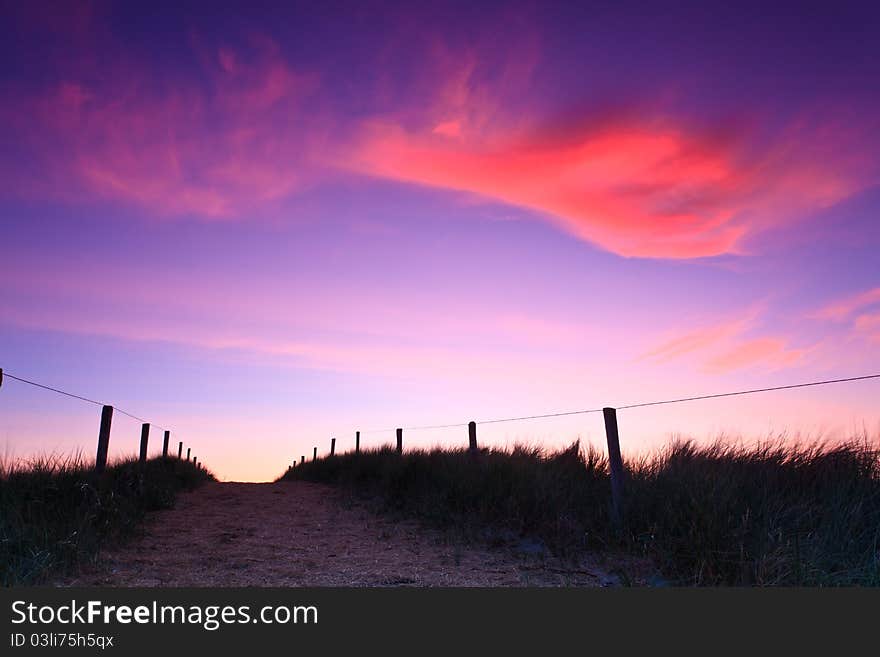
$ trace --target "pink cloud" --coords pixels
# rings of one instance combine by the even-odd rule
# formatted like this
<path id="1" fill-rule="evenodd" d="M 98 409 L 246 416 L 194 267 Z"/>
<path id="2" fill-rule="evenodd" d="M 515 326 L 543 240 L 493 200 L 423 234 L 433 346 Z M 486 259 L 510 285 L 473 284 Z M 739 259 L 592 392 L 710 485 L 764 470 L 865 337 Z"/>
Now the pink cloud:
<path id="1" fill-rule="evenodd" d="M 857 342 L 880 343 L 880 286 L 844 297 L 828 304 L 808 316 L 812 318 L 845 325 L 848 331 L 848 337 Z"/>
<path id="2" fill-rule="evenodd" d="M 666 341 L 644 354 L 641 358 L 663 363 L 691 356 L 698 361 L 700 371 L 711 374 L 720 374 L 759 365 L 766 369 L 777 369 L 794 364 L 803 359 L 815 346 L 807 348 L 793 348 L 787 338 L 774 335 L 750 337 L 746 334 L 753 332 L 761 311 L 760 306 L 756 306 L 741 317 L 687 331 L 682 335 Z"/>
<path id="3" fill-rule="evenodd" d="M 642 358 L 653 359 L 661 362 L 665 362 L 687 354 L 707 348 L 735 335 L 743 329 L 738 321 L 737 323 L 726 323 L 697 329 L 663 343 L 643 355 Z"/>
<path id="4" fill-rule="evenodd" d="M 773 369 L 784 367 L 794 364 L 803 357 L 805 350 L 789 348 L 785 339 L 773 337 L 762 337 L 741 342 L 730 349 L 710 359 L 704 366 L 704 370 L 709 373 L 718 374 L 757 365 Z"/>
<path id="5" fill-rule="evenodd" d="M 464 372 L 470 377 L 490 377 L 499 373 L 514 379 L 514 365 L 541 376 L 558 378 L 580 368 L 576 355 L 601 334 L 601 329 L 562 321 L 549 316 L 533 317 L 501 307 L 438 297 L 428 306 L 388 298 L 382 289 L 362 290 L 319 283 L 317 278 L 303 277 L 286 284 L 274 281 L 271 285 L 237 271 L 219 271 L 210 277 L 193 276 L 189 271 L 165 269 L 157 271 L 147 265 L 115 266 L 90 262 L 73 267 L 63 262 L 63 276 L 49 266 L 30 268 L 10 263 L 10 276 L 0 279 L 0 296 L 13 293 L 36 301 L 10 305 L 0 322 L 25 328 L 110 337 L 136 342 L 159 342 L 221 352 L 219 356 L 313 369 L 363 373 L 395 377 L 418 377 L 427 372 L 442 378 L 454 378 Z M 359 317 L 357 332 L 352 333 L 352 317 Z"/>
<path id="6" fill-rule="evenodd" d="M 856 332 L 863 336 L 867 337 L 870 341 L 880 343 L 880 311 L 875 313 L 859 315 L 854 321 L 854 328 Z"/>
<path id="7" fill-rule="evenodd" d="M 371 119 L 356 120 L 322 106 L 314 76 L 295 69 L 271 40 L 252 37 L 250 50 L 195 46 L 200 75 L 156 79 L 143 64 L 101 62 L 104 82 L 98 85 L 89 74 L 71 75 L 47 94 L 13 103 L 2 114 L 27 150 L 36 155 L 39 175 L 19 172 L 15 161 L 0 161 L 7 192 L 74 199 L 95 197 L 136 204 L 159 216 L 190 215 L 208 219 L 250 219 L 327 175 L 330 168 L 408 183 L 431 186 L 528 209 L 569 234 L 626 257 L 694 258 L 744 252 L 747 238 L 785 218 L 831 205 L 863 186 L 868 174 L 856 173 L 846 130 L 832 124 L 820 131 L 805 121 L 765 141 L 743 132 L 718 133 L 679 116 L 659 99 L 602 116 L 583 112 L 553 120 L 535 99 L 534 73 L 541 56 L 538 39 L 528 30 L 518 31 L 516 57 L 491 38 L 477 47 L 455 47 L 427 34 L 420 77 L 399 96 L 382 76 L 363 92 L 380 107 Z"/>
<path id="8" fill-rule="evenodd" d="M 880 286 L 836 301 L 815 312 L 812 316 L 816 318 L 837 321 L 842 321 L 846 319 L 858 310 L 880 303 Z"/>
<path id="9" fill-rule="evenodd" d="M 250 363 L 418 380 L 429 371 L 432 379 L 452 381 L 474 381 L 515 380 L 519 379 L 564 381 L 575 377 L 580 367 L 569 359 L 550 358 L 540 353 L 529 353 L 515 347 L 487 350 L 475 345 L 446 346 L 426 341 L 415 343 L 405 340 L 388 342 L 369 335 L 353 337 L 314 337 L 307 328 L 285 326 L 291 337 L 282 336 L 279 331 L 265 330 L 256 331 L 238 324 L 217 322 L 210 318 L 183 318 L 171 315 L 151 315 L 103 313 L 98 320 L 76 308 L 54 308 L 51 312 L 44 310 L 24 312 L 14 309 L 4 316 L 3 321 L 22 327 L 54 330 L 76 334 L 111 337 L 136 342 L 161 342 L 217 352 L 234 361 L 241 360 Z"/>
<path id="10" fill-rule="evenodd" d="M 34 194 L 80 198 L 84 195 L 134 203 L 158 215 L 193 215 L 209 219 L 233 218 L 286 197 L 307 183 L 312 167 L 309 154 L 313 138 L 319 138 L 318 122 L 303 112 L 302 102 L 314 91 L 315 78 L 292 70 L 271 43 L 260 42 L 246 59 L 230 49 L 220 49 L 202 61 L 204 78 L 198 86 L 186 80 L 154 82 L 142 67 L 108 64 L 110 81 L 99 85 L 73 79 L 65 80 L 43 97 L 25 99 L 11 111 L 10 119 L 33 154 L 41 160 L 42 182 L 8 180 L 12 192 L 30 189 Z"/>

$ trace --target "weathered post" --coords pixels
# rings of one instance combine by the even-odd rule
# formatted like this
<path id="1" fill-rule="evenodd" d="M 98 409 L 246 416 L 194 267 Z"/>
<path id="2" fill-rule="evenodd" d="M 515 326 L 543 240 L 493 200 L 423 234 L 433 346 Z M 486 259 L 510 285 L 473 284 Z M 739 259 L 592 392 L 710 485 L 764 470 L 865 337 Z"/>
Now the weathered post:
<path id="1" fill-rule="evenodd" d="M 356 431 L 356 437 L 355 452 L 359 454 L 360 448 L 360 431 Z"/>
<path id="2" fill-rule="evenodd" d="M 147 461 L 148 442 L 150 430 L 150 424 L 145 422 L 142 426 L 140 445 L 140 450 L 139 461 L 142 465 Z"/>
<path id="3" fill-rule="evenodd" d="M 189 446 L 187 449 L 187 454 L 186 459 L 188 463 L 191 459 L 190 460 L 191 449 Z"/>
<path id="4" fill-rule="evenodd" d="M 472 451 L 477 451 L 476 425 L 476 421 L 470 421 L 468 425 L 469 443 L 469 449 Z"/>
<path id="5" fill-rule="evenodd" d="M 179 460 L 180 458 L 181 460 L 182 456 L 183 442 L 179 440 L 178 448 L 178 452 L 177 456 Z"/>
<path id="6" fill-rule="evenodd" d="M 335 453 L 335 449 L 336 439 L 331 437 L 331 441 L 330 454 L 332 457 Z"/>
<path id="7" fill-rule="evenodd" d="M 104 405 L 102 411 L 96 457 L 95 472 L 100 474 L 104 471 L 107 462 L 110 434 L 113 411 L 113 407 L 108 405 Z"/>
<path id="8" fill-rule="evenodd" d="M 163 459 L 167 458 L 168 454 L 168 450 L 170 437 L 170 431 L 166 430 L 164 433 L 163 444 L 163 448 L 162 455 Z"/>
<path id="9" fill-rule="evenodd" d="M 300 463 L 303 464 L 304 464 L 305 460 L 305 456 L 303 455 L 301 455 L 301 459 Z"/>
<path id="10" fill-rule="evenodd" d="M 403 432 L 402 428 L 396 428 L 397 448 L 397 452 L 402 454 L 403 448 L 403 439 L 402 432 Z"/>
<path id="11" fill-rule="evenodd" d="M 314 462 L 317 458 L 317 447 L 314 447 L 313 450 L 313 460 Z"/>
<path id="12" fill-rule="evenodd" d="M 615 523 L 619 523 L 621 519 L 623 496 L 623 482 L 624 472 L 620 449 L 618 427 L 615 408 L 605 407 L 603 410 L 608 448 L 608 453 L 612 494 L 612 516 Z"/>

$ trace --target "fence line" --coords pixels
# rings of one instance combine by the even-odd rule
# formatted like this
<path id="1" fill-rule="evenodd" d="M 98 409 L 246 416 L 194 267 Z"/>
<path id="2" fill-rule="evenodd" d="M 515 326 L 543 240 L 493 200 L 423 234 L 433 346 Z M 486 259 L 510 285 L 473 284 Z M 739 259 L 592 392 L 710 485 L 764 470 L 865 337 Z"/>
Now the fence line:
<path id="1" fill-rule="evenodd" d="M 356 431 L 355 452 L 360 452 L 360 435 L 395 431 L 396 435 L 396 447 L 398 452 L 403 452 L 403 431 L 429 430 L 467 427 L 470 450 L 477 450 L 476 428 L 477 424 L 491 424 L 597 413 L 604 413 L 610 456 L 614 462 L 620 460 L 616 416 L 617 411 L 653 406 L 744 395 L 874 379 L 880 379 L 880 373 L 807 382 L 777 386 L 629 404 L 621 406 L 585 409 L 486 420 L 362 430 Z M 140 451 L 140 460 L 145 461 L 151 423 L 144 419 L 119 408 L 79 395 L 5 372 L 0 367 L 0 388 L 4 377 L 102 407 L 102 413 L 96 459 L 96 470 L 103 470 L 106 462 L 112 416 L 114 410 L 142 423 Z M 163 444 L 163 458 L 167 456 L 170 431 L 159 425 L 154 425 L 165 433 Z M 335 454 L 336 437 L 331 437 L 331 455 Z M 178 459 L 182 454 L 183 442 L 178 445 Z M 313 460 L 317 460 L 317 446 L 313 451 Z M 616 463 L 612 463 L 612 472 L 619 469 Z M 191 449 L 187 447 L 187 460 L 190 460 Z M 302 456 L 301 465 L 306 460 Z"/>
<path id="2" fill-rule="evenodd" d="M 880 373 L 867 375 L 825 380 L 771 387 L 710 394 L 690 397 L 638 403 L 616 406 L 618 410 L 709 399 L 815 386 L 839 383 L 859 381 L 880 378 Z M 476 420 L 476 424 L 489 424 L 587 414 L 602 413 L 604 408 L 587 409 L 557 412 L 524 416 L 483 420 Z M 455 423 L 414 426 L 405 426 L 400 428 L 407 431 L 440 429 L 447 428 L 459 428 L 468 426 L 468 422 L 459 422 Z M 361 430 L 361 434 L 385 433 L 395 431 L 397 427 Z"/>
<path id="3" fill-rule="evenodd" d="M 613 407 L 617 410 L 622 410 L 677 403 L 767 392 L 874 379 L 880 379 L 880 373 L 866 375 L 809 382 L 770 387 L 709 394 L 689 397 L 629 404 Z M 421 425 L 360 430 L 356 431 L 356 447 L 360 447 L 360 434 L 392 433 L 398 430 L 411 431 L 468 427 L 471 422 L 478 424 L 489 424 L 550 418 L 603 412 L 604 408 L 598 408 L 548 413 L 514 417 L 430 425 Z"/>
<path id="4" fill-rule="evenodd" d="M 455 423 L 363 430 L 357 431 L 355 435 L 355 453 L 360 453 L 360 435 L 396 431 L 396 453 L 403 453 L 403 432 L 409 430 L 424 430 L 468 427 L 468 448 L 473 454 L 478 452 L 476 428 L 480 424 L 488 424 L 598 413 L 603 413 L 608 447 L 608 454 L 612 499 L 611 511 L 613 519 L 617 522 L 621 521 L 625 474 L 620 450 L 617 411 L 653 406 L 752 394 L 874 379 L 880 379 L 880 373 L 792 384 L 778 386 L 701 395 L 681 398 L 629 404 L 621 406 L 558 412 L 525 416 Z M 336 437 L 331 437 L 330 456 L 336 455 Z M 313 461 L 317 459 L 317 446 L 314 451 Z M 291 467 L 297 466 L 295 459 Z"/>
<path id="5" fill-rule="evenodd" d="M 164 432 L 162 451 L 162 457 L 167 458 L 171 431 L 165 428 L 119 408 L 73 393 L 17 376 L 9 373 L 0 368 L 0 388 L 2 388 L 4 377 L 32 386 L 102 407 L 96 455 L 95 471 L 99 473 L 105 470 L 109 448 L 109 443 L 113 412 L 115 411 L 142 423 L 139 447 L 139 462 L 144 463 L 147 457 L 150 429 L 154 426 Z M 183 441 L 178 445 L 178 458 L 182 457 Z M 190 461 L 190 450 L 188 446 L 186 460 Z M 198 468 L 198 460 L 193 458 L 193 462 Z"/>

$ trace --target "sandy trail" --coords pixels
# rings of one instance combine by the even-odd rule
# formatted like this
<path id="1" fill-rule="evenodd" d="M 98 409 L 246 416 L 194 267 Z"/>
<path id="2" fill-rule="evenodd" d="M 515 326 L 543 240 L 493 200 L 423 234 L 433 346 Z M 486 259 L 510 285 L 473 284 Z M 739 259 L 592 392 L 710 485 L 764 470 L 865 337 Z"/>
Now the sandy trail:
<path id="1" fill-rule="evenodd" d="M 519 553 L 512 550 L 457 543 L 441 533 L 425 529 L 414 522 L 402 522 L 373 512 L 361 504 L 348 504 L 335 488 L 303 482 L 257 483 L 209 483 L 192 492 L 179 495 L 175 509 L 149 514 L 143 535 L 116 549 L 102 553 L 99 565 L 59 585 L 163 586 L 599 586 L 610 580 L 594 565 L 564 566 L 549 558 Z"/>

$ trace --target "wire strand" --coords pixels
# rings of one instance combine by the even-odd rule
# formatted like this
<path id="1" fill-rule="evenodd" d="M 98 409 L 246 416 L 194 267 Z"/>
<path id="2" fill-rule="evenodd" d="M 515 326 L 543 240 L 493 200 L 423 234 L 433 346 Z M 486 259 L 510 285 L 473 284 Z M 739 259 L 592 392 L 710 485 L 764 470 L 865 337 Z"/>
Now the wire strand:
<path id="1" fill-rule="evenodd" d="M 451 428 L 458 428 L 467 426 L 468 423 L 453 423 L 455 424 L 435 425 L 428 425 L 418 426 L 402 427 L 402 430 L 411 430 L 409 431 L 424 430 L 440 429 Z"/>
<path id="2" fill-rule="evenodd" d="M 56 388 L 42 384 L 11 374 L 4 370 L 3 376 L 17 381 L 53 392 L 100 406 L 107 405 L 101 402 L 72 393 Z M 147 420 L 130 413 L 120 408 L 113 406 L 114 410 L 137 421 L 154 426 L 163 431 L 166 430 L 158 424 L 151 423 Z"/>
<path id="3" fill-rule="evenodd" d="M 630 404 L 614 407 L 618 410 L 622 410 L 651 406 L 742 395 L 839 383 L 859 381 L 873 379 L 880 379 L 880 373 L 853 377 L 833 379 L 795 384 L 737 391 L 657 401 Z M 579 410 L 505 418 L 476 421 L 477 425 L 577 415 L 603 412 L 602 409 L 585 409 Z M 470 423 L 465 422 L 461 423 L 400 427 L 405 431 L 466 427 Z M 396 428 L 363 430 L 360 434 L 370 434 L 396 431 Z"/>
<path id="4" fill-rule="evenodd" d="M 840 383 L 860 381 L 880 378 L 880 373 L 867 375 L 817 381 L 770 387 L 711 394 L 657 401 L 629 404 L 615 407 L 618 410 L 622 410 L 653 406 L 743 395 Z M 586 409 L 580 410 L 483 420 L 476 424 L 490 424 L 586 414 L 602 412 L 602 409 Z M 17 381 L 76 399 L 102 406 L 101 402 L 13 375 L 3 371 L 4 376 Z M 411 431 L 467 427 L 468 422 L 400 427 L 403 431 Z M 118 412 L 143 423 L 150 424 L 147 420 L 119 408 L 114 407 Z M 362 434 L 382 433 L 395 431 L 397 427 L 393 428 L 363 430 Z M 158 429 L 165 431 L 164 427 L 154 424 Z"/>
<path id="5" fill-rule="evenodd" d="M 617 410 L 629 409 L 650 406 L 708 399 L 742 395 L 815 386 L 838 383 L 849 382 L 880 378 L 880 374 L 873 374 L 862 376 L 827 380 L 763 388 L 697 396 L 684 398 L 632 404 L 617 407 Z"/>
<path id="6" fill-rule="evenodd" d="M 496 419 L 489 420 L 477 421 L 477 424 L 489 424 L 516 421 L 547 418 L 585 414 L 601 412 L 603 409 L 587 409 L 583 410 L 569 411 L 536 415 Z"/>
<path id="7" fill-rule="evenodd" d="M 504 418 L 500 418 L 476 421 L 476 424 L 489 424 L 536 419 L 566 416 L 601 412 L 601 409 L 587 409 L 581 410 L 560 412 L 527 416 Z M 399 427 L 405 431 L 429 430 L 467 427 L 470 422 L 458 422 L 460 423 L 411 426 Z M 362 434 L 368 434 L 390 432 L 397 430 L 395 428 L 388 428 L 384 429 L 372 429 L 359 432 Z"/>
<path id="8" fill-rule="evenodd" d="M 144 423 L 150 423 L 144 419 L 134 415 L 120 408 L 114 406 L 114 410 L 135 420 Z"/>
<path id="9" fill-rule="evenodd" d="M 103 403 L 78 395 L 45 385 L 19 377 L 3 371 L 3 376 L 27 384 L 47 390 L 73 398 L 88 402 L 96 405 L 103 406 Z"/>

